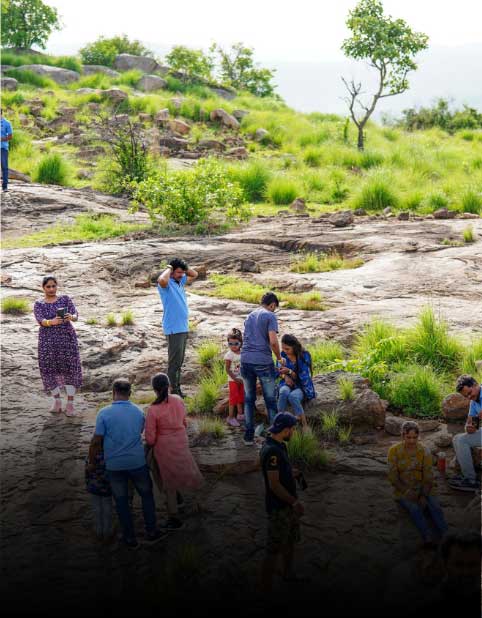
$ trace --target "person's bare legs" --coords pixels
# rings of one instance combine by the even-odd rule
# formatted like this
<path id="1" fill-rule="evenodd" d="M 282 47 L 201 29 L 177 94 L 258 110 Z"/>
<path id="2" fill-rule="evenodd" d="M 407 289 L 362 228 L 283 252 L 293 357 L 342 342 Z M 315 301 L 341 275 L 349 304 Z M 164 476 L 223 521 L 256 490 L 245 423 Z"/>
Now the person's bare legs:
<path id="1" fill-rule="evenodd" d="M 51 391 L 51 394 L 53 398 L 52 407 L 51 406 L 50 412 L 58 414 L 62 411 L 62 404 L 60 396 L 60 388 L 57 387 Z"/>
<path id="2" fill-rule="evenodd" d="M 74 405 L 73 405 L 75 393 L 76 391 L 75 387 L 71 385 L 66 385 L 65 387 L 67 395 L 66 416 L 75 416 Z"/>

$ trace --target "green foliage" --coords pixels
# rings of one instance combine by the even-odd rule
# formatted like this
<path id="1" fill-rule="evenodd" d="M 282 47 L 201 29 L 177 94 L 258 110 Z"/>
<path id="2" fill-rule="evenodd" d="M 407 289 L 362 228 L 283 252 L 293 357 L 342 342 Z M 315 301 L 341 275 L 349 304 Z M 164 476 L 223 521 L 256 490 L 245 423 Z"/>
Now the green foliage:
<path id="1" fill-rule="evenodd" d="M 477 338 L 479 339 L 475 339 L 469 347 L 464 350 L 463 357 L 460 369 L 460 372 L 474 376 L 480 372 L 476 364 L 477 361 L 482 361 L 482 337 Z"/>
<path id="2" fill-rule="evenodd" d="M 390 186 L 382 177 L 374 176 L 366 181 L 358 194 L 354 199 L 354 208 L 362 208 L 369 211 L 380 211 L 387 207 L 395 207 L 399 204 L 399 199 Z"/>
<path id="3" fill-rule="evenodd" d="M 199 363 L 203 366 L 210 366 L 215 359 L 219 358 L 221 352 L 221 348 L 219 344 L 213 341 L 209 341 L 202 344 L 198 347 L 196 351 Z"/>
<path id="4" fill-rule="evenodd" d="M 5 76 L 15 78 L 19 83 L 32 85 L 38 88 L 55 88 L 55 83 L 51 80 L 46 77 L 37 74 L 32 71 L 28 70 L 8 69 L 10 70 L 5 71 Z"/>
<path id="5" fill-rule="evenodd" d="M 462 233 L 463 235 L 463 239 L 465 243 L 471 243 L 475 241 L 475 238 L 474 231 L 472 226 L 469 226 L 464 229 Z"/>
<path id="6" fill-rule="evenodd" d="M 306 428 L 302 430 L 298 429 L 293 433 L 291 438 L 287 443 L 288 453 L 291 463 L 304 468 L 320 468 L 326 465 L 328 460 L 327 454 L 321 447 L 315 435 L 311 429 Z"/>
<path id="7" fill-rule="evenodd" d="M 335 362 L 344 359 L 345 355 L 345 352 L 342 346 L 338 342 L 321 340 L 307 347 L 312 359 L 312 364 L 313 374 L 321 373 L 325 371 L 329 371 L 330 366 Z"/>
<path id="8" fill-rule="evenodd" d="M 97 318 L 89 318 L 86 320 L 86 324 L 91 325 L 97 325 L 98 323 L 98 322 Z"/>
<path id="9" fill-rule="evenodd" d="M 69 174 L 69 169 L 67 164 L 60 154 L 56 153 L 46 154 L 40 161 L 35 173 L 35 181 L 42 184 L 66 185 Z"/>
<path id="10" fill-rule="evenodd" d="M 344 401 L 352 401 L 355 395 L 355 391 L 353 381 L 347 378 L 342 377 L 338 379 L 338 383 L 340 398 Z"/>
<path id="11" fill-rule="evenodd" d="M 15 315 L 23 315 L 31 311 L 30 304 L 28 300 L 24 298 L 11 296 L 7 297 L 4 297 L 1 302 L 1 309 L 2 313 L 6 314 Z"/>
<path id="12" fill-rule="evenodd" d="M 255 161 L 243 166 L 233 166 L 229 171 L 230 177 L 241 186 L 247 201 L 255 203 L 263 201 L 265 197 L 268 184 L 271 178 L 271 173 L 265 164 L 259 161 Z"/>
<path id="13" fill-rule="evenodd" d="M 322 160 L 322 155 L 321 151 L 315 148 L 310 148 L 305 151 L 303 159 L 306 164 L 310 167 L 320 167 Z"/>
<path id="14" fill-rule="evenodd" d="M 145 206 L 152 220 L 157 221 L 161 219 L 182 224 L 189 224 L 205 222 L 209 217 L 222 210 L 227 220 L 234 221 L 244 220 L 250 213 L 245 206 L 243 198 L 243 192 L 239 184 L 231 182 L 225 168 L 214 159 L 202 159 L 192 169 L 172 172 L 165 170 L 155 177 L 151 177 L 133 186 L 133 195 L 135 207 L 141 205 Z"/>
<path id="15" fill-rule="evenodd" d="M 273 95 L 275 87 L 272 82 L 275 71 L 255 65 L 253 57 L 254 53 L 253 49 L 240 42 L 233 44 L 229 50 L 221 48 L 220 46 L 214 45 L 210 50 L 218 52 L 220 59 L 220 74 L 222 81 L 239 90 L 245 90 L 259 97 L 269 97 Z"/>
<path id="16" fill-rule="evenodd" d="M 435 417 L 440 415 L 441 403 L 447 389 L 444 383 L 431 366 L 411 365 L 401 372 L 394 375 L 390 381 L 389 390 L 389 395 L 391 403 L 397 407 L 403 409 L 404 413 L 410 416 Z"/>
<path id="17" fill-rule="evenodd" d="M 366 358 L 377 350 L 376 361 L 389 364 L 404 361 L 406 357 L 405 338 L 394 325 L 380 319 L 374 319 L 364 327 L 362 331 L 355 337 L 354 348 L 354 354 L 361 358 Z"/>
<path id="18" fill-rule="evenodd" d="M 352 426 L 348 426 L 350 427 L 340 427 L 338 431 L 338 440 L 340 444 L 345 445 L 349 443 L 350 443 L 351 439 L 352 431 Z"/>
<path id="19" fill-rule="evenodd" d="M 124 311 L 121 315 L 121 325 L 124 326 L 133 325 L 135 321 L 133 311 L 129 309 L 129 310 Z"/>
<path id="20" fill-rule="evenodd" d="M 3 45 L 30 50 L 35 44 L 41 48 L 45 48 L 48 39 L 52 31 L 61 29 L 61 25 L 57 9 L 49 6 L 40 0 L 7 0 L 2 8 L 1 19 L 1 37 Z"/>
<path id="21" fill-rule="evenodd" d="M 472 189 L 467 189 L 462 197 L 462 211 L 467 213 L 476 214 L 482 214 L 482 194 Z"/>
<path id="22" fill-rule="evenodd" d="M 214 64 L 213 59 L 211 55 L 207 55 L 200 49 L 191 49 L 181 45 L 173 47 L 170 52 L 166 56 L 167 63 L 172 70 L 183 72 L 185 80 L 191 80 L 196 77 L 209 80 L 211 78 L 211 74 Z"/>
<path id="23" fill-rule="evenodd" d="M 305 253 L 295 257 L 290 268 L 291 272 L 303 273 L 316 272 L 325 272 L 342 269 L 350 269 L 360 267 L 364 263 L 362 259 L 356 258 L 352 259 L 348 259 L 341 256 L 336 252 L 330 254 L 318 253 Z"/>
<path id="24" fill-rule="evenodd" d="M 117 320 L 116 315 L 112 312 L 106 316 L 106 325 L 109 327 L 116 327 L 117 325 Z"/>
<path id="25" fill-rule="evenodd" d="M 277 205 L 286 205 L 291 203 L 298 197 L 299 191 L 297 184 L 290 179 L 278 176 L 271 179 L 267 188 L 267 196 L 271 202 Z"/>
<path id="26" fill-rule="evenodd" d="M 450 110 L 450 103 L 447 99 L 441 98 L 436 101 L 432 107 L 409 108 L 402 111 L 402 117 L 396 123 L 407 131 L 424 130 L 437 127 L 450 133 L 454 133 L 458 130 L 463 129 L 473 129 L 482 128 L 482 114 L 477 110 L 466 105 L 460 110 Z M 471 134 L 470 140 L 473 140 L 473 134 Z"/>
<path id="27" fill-rule="evenodd" d="M 226 433 L 226 428 L 222 421 L 218 419 L 204 418 L 199 421 L 198 430 L 200 436 L 208 435 L 216 439 L 220 439 L 224 437 Z"/>
<path id="28" fill-rule="evenodd" d="M 329 439 L 335 439 L 338 433 L 339 421 L 339 416 L 338 411 L 334 410 L 330 412 L 324 412 L 320 413 L 321 426 L 321 430 L 324 436 Z"/>
<path id="29" fill-rule="evenodd" d="M 101 36 L 95 41 L 88 44 L 79 51 L 84 64 L 95 65 L 100 65 L 112 67 L 116 56 L 122 53 L 126 53 L 141 56 L 153 56 L 152 52 L 145 47 L 140 41 L 136 40 L 130 41 L 126 34 L 108 38 Z"/>

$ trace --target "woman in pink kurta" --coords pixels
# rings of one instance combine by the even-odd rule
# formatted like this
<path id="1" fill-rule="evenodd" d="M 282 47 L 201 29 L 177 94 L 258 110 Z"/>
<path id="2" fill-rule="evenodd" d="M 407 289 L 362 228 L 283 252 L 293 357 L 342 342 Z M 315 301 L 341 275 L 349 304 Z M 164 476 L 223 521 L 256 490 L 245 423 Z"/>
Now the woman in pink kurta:
<path id="1" fill-rule="evenodd" d="M 168 511 L 168 527 L 178 528 L 183 525 L 175 516 L 177 512 L 176 492 L 199 489 L 204 481 L 199 469 L 190 452 L 187 433 L 186 409 L 182 400 L 178 395 L 168 394 L 169 388 L 169 380 L 167 375 L 161 373 L 155 375 L 152 380 L 152 386 L 156 394 L 157 398 L 147 411 L 145 430 L 146 444 L 154 447 L 154 455 L 158 465 L 164 489 L 167 495 Z"/>

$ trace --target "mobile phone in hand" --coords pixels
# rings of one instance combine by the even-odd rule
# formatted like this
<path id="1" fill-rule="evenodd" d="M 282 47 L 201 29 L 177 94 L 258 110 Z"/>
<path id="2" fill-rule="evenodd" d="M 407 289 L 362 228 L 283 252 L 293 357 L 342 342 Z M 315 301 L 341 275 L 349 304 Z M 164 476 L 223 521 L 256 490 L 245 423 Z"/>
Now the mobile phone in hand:
<path id="1" fill-rule="evenodd" d="M 57 308 L 56 316 L 63 319 L 65 318 L 66 310 L 66 308 L 62 308 Z"/>

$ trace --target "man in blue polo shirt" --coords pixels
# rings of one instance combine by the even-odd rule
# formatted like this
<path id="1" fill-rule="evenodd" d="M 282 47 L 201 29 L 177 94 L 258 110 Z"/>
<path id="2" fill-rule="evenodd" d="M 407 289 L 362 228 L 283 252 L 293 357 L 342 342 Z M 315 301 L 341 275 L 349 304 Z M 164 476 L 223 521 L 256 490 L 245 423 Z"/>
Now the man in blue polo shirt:
<path id="1" fill-rule="evenodd" d="M 2 188 L 3 192 L 8 191 L 8 165 L 9 143 L 13 136 L 12 126 L 11 126 L 10 122 L 3 117 L 3 110 L 1 110 L 1 151 L 1 161 L 2 183 Z"/>
<path id="2" fill-rule="evenodd" d="M 453 444 L 457 459 L 462 471 L 462 477 L 453 477 L 448 483 L 450 487 L 464 491 L 475 491 L 481 486 L 477 479 L 471 452 L 471 447 L 482 447 L 482 430 L 479 426 L 479 422 L 482 417 L 482 391 L 481 386 L 471 375 L 463 375 L 458 378 L 456 385 L 456 391 L 463 395 L 465 398 L 470 400 L 470 406 L 465 428 L 466 433 L 454 435 Z"/>
<path id="3" fill-rule="evenodd" d="M 163 307 L 163 330 L 168 342 L 168 366 L 167 373 L 170 381 L 172 393 L 185 397 L 180 388 L 181 370 L 184 360 L 189 328 L 188 323 L 189 314 L 185 286 L 188 281 L 190 282 L 197 278 L 198 274 L 195 270 L 188 268 L 186 261 L 174 257 L 159 277 L 157 287 Z"/>
<path id="4" fill-rule="evenodd" d="M 113 403 L 101 409 L 97 417 L 95 431 L 89 452 L 89 464 L 93 466 L 97 454 L 103 449 L 106 469 L 122 530 L 124 543 L 131 549 L 137 549 L 139 545 L 136 538 L 128 494 L 128 483 L 130 479 L 141 497 L 146 531 L 146 542 L 155 543 L 164 537 L 165 533 L 159 531 L 156 524 L 156 513 L 151 480 L 145 457 L 141 435 L 144 430 L 145 420 L 141 409 L 129 401 L 132 386 L 126 379 L 117 379 L 113 385 Z"/>

